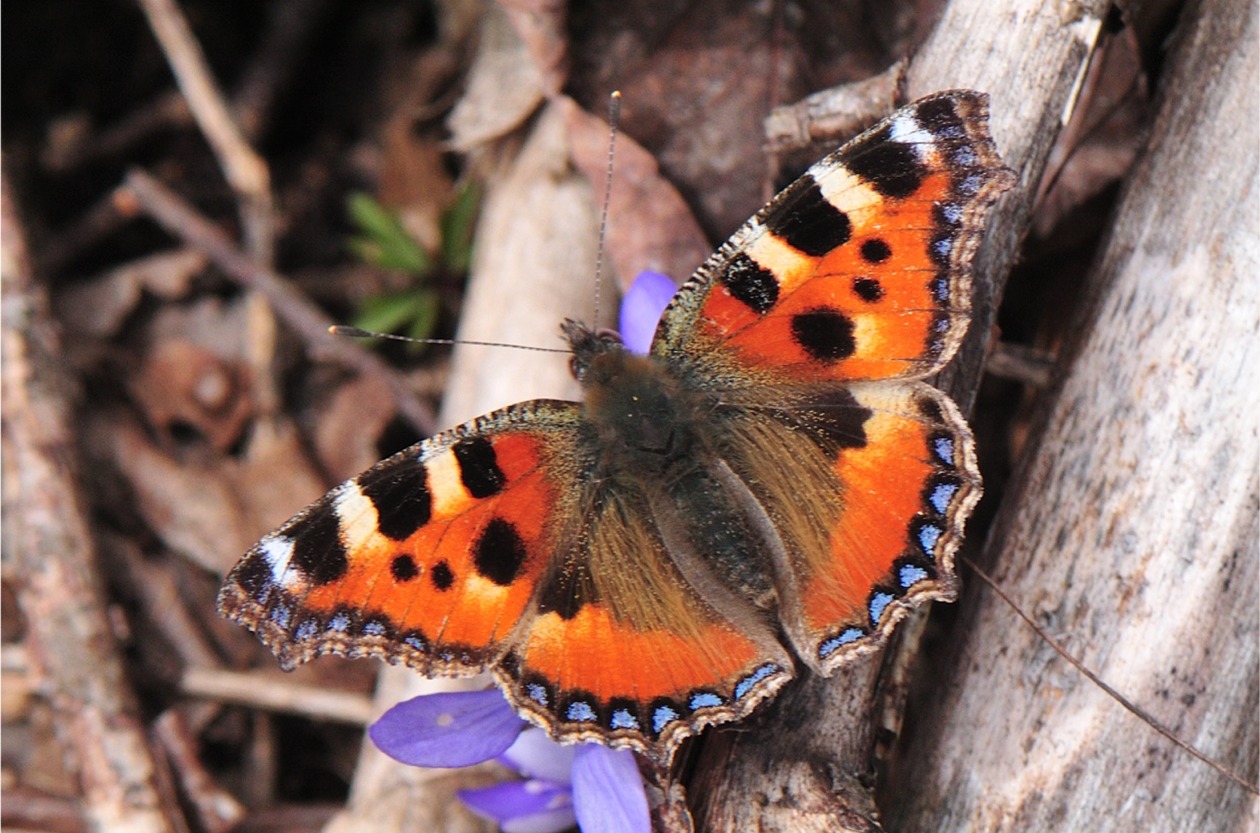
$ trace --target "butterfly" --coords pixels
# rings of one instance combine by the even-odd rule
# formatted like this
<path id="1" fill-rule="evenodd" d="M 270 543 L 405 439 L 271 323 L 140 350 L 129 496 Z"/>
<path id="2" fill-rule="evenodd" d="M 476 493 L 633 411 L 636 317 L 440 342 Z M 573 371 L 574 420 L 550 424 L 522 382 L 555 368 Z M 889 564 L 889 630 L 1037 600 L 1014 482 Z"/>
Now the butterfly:
<path id="1" fill-rule="evenodd" d="M 253 630 L 288 668 L 325 653 L 382 658 L 428 675 L 471 675 L 488 669 L 517 711 L 563 742 L 596 741 L 668 760 L 682 741 L 707 726 L 742 719 L 804 670 L 827 675 L 879 647 L 909 608 L 955 595 L 954 554 L 981 489 L 972 436 L 956 404 L 921 379 L 941 370 L 954 354 L 969 323 L 972 262 L 989 208 L 1015 182 L 988 134 L 986 95 L 952 90 L 915 101 L 813 165 L 725 242 L 677 292 L 661 317 L 648 355 L 631 354 L 616 335 L 567 320 L 562 326 L 584 402 L 537 400 L 513 405 L 426 439 L 337 487 L 255 545 L 232 570 L 219 596 L 219 612 Z"/>

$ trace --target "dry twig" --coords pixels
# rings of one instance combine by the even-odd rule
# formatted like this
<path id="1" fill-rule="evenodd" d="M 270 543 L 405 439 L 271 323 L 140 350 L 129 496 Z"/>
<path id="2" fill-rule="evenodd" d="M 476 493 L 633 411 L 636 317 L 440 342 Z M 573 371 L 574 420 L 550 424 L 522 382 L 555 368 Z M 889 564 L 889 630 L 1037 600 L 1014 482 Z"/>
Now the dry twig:
<path id="1" fill-rule="evenodd" d="M 208 68 L 203 54 L 175 0 L 139 0 L 141 5 L 174 73 L 178 84 L 199 126 L 218 158 L 228 183 L 241 198 L 241 220 L 247 248 L 258 263 L 268 264 L 272 262 L 274 246 L 274 221 L 269 172 L 266 165 L 241 134 L 221 93 Z"/>

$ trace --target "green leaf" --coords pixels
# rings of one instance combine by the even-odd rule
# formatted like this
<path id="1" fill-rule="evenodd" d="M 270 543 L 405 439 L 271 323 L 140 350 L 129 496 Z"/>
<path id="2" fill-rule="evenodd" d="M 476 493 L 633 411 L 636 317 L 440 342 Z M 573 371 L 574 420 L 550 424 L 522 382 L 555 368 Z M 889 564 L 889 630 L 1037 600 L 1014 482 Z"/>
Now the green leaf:
<path id="1" fill-rule="evenodd" d="M 416 317 L 416 293 L 403 293 L 378 296 L 364 299 L 357 314 L 352 323 L 359 328 L 372 332 L 395 333 L 407 326 Z"/>
<path id="2" fill-rule="evenodd" d="M 366 263 L 382 268 L 402 271 L 418 276 L 426 276 L 432 271 L 433 265 L 431 257 L 407 231 L 401 222 L 397 213 L 386 208 L 365 192 L 352 192 L 347 199 L 347 211 L 351 221 L 361 233 L 348 240 L 348 246 L 353 253 Z"/>
<path id="3" fill-rule="evenodd" d="M 457 274 L 464 274 L 470 269 L 471 261 L 473 234 L 480 204 L 480 190 L 473 181 L 467 180 L 458 191 L 454 200 L 443 212 L 440 218 L 440 225 L 442 244 L 441 260 L 448 270 Z"/>

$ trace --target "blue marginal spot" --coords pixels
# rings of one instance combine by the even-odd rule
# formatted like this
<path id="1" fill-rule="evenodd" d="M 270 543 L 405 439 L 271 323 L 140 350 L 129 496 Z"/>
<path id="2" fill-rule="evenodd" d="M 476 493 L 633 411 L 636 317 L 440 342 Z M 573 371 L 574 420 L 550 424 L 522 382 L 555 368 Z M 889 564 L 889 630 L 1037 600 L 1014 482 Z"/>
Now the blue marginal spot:
<path id="1" fill-rule="evenodd" d="M 879 592 L 872 595 L 869 604 L 869 612 L 872 625 L 878 625 L 887 607 L 895 598 L 892 594 L 884 592 Z"/>
<path id="2" fill-rule="evenodd" d="M 971 174 L 959 182 L 958 187 L 958 191 L 966 197 L 971 197 L 978 193 L 984 179 L 978 174 Z"/>
<path id="3" fill-rule="evenodd" d="M 918 582 L 923 581 L 929 578 L 928 572 L 922 568 L 911 564 L 906 564 L 901 566 L 899 573 L 899 581 L 902 588 L 908 589 Z"/>
<path id="4" fill-rule="evenodd" d="M 943 515 L 947 512 L 955 494 L 959 491 L 957 484 L 949 483 L 940 483 L 934 487 L 929 497 L 929 501 L 937 513 Z"/>
<path id="5" fill-rule="evenodd" d="M 544 707 L 548 706 L 549 700 L 549 694 L 547 689 L 544 685 L 536 683 L 526 684 L 525 690 L 527 697 L 533 701 Z"/>
<path id="6" fill-rule="evenodd" d="M 716 694 L 709 692 L 696 692 L 691 695 L 688 705 L 689 710 L 694 712 L 702 708 L 715 707 L 723 705 L 722 699 Z"/>
<path id="7" fill-rule="evenodd" d="M 949 225 L 956 225 L 960 224 L 962 217 L 962 209 L 960 205 L 956 203 L 945 203 L 938 206 L 942 217 Z"/>
<path id="8" fill-rule="evenodd" d="M 618 709 L 613 712 L 610 722 L 610 728 L 615 730 L 620 729 L 628 729 L 637 730 L 639 727 L 639 721 L 632 713 L 625 709 Z"/>
<path id="9" fill-rule="evenodd" d="M 294 635 L 297 640 L 302 641 L 308 640 L 314 638 L 317 634 L 319 630 L 319 621 L 309 618 L 302 621 L 297 628 Z"/>
<path id="10" fill-rule="evenodd" d="M 932 242 L 931 246 L 934 253 L 940 261 L 947 261 L 952 250 L 953 242 L 951 238 L 947 237 L 942 237 Z"/>
<path id="11" fill-rule="evenodd" d="M 738 682 L 734 690 L 734 699 L 739 700 L 746 696 L 751 689 L 758 683 L 779 670 L 778 666 L 772 663 L 769 663 L 758 668 L 751 674 Z"/>
<path id="12" fill-rule="evenodd" d="M 269 611 L 269 618 L 271 622 L 281 628 L 287 628 L 291 621 L 292 611 L 289 606 L 278 604 Z"/>
<path id="13" fill-rule="evenodd" d="M 347 631 L 350 625 L 350 618 L 348 614 L 342 612 L 334 615 L 328 623 L 328 629 L 335 632 L 343 632 Z"/>
<path id="14" fill-rule="evenodd" d="M 662 705 L 654 709 L 652 715 L 652 723 L 654 733 L 659 734 L 670 723 L 679 719 L 680 715 L 676 710 L 669 706 Z"/>
<path id="15" fill-rule="evenodd" d="M 941 528 L 933 524 L 923 524 L 918 531 L 917 535 L 919 544 L 927 556 L 933 558 L 935 557 L 935 548 L 942 534 Z"/>
<path id="16" fill-rule="evenodd" d="M 567 708 L 565 713 L 567 720 L 575 722 L 592 722 L 598 719 L 594 709 L 590 704 L 584 701 L 573 701 Z"/>
<path id="17" fill-rule="evenodd" d="M 844 645 L 855 642 L 861 638 L 865 633 L 860 629 L 855 627 L 849 627 L 838 635 L 830 638 L 822 642 L 818 649 L 818 654 L 820 659 L 824 659 Z"/>
<path id="18" fill-rule="evenodd" d="M 948 465 L 954 465 L 954 444 L 952 438 L 948 437 L 937 437 L 932 440 L 932 449 L 939 460 Z"/>
<path id="19" fill-rule="evenodd" d="M 427 645 L 424 639 L 413 634 L 406 637 L 403 641 L 405 644 L 414 649 L 422 652 L 427 651 Z"/>
<path id="20" fill-rule="evenodd" d="M 969 147 L 964 146 L 956 149 L 952 155 L 952 162 L 958 166 L 963 167 L 975 167 L 980 163 L 973 150 Z"/>
<path id="21" fill-rule="evenodd" d="M 381 636 L 385 635 L 387 629 L 383 623 L 374 620 L 364 624 L 362 628 L 363 633 L 370 636 Z"/>

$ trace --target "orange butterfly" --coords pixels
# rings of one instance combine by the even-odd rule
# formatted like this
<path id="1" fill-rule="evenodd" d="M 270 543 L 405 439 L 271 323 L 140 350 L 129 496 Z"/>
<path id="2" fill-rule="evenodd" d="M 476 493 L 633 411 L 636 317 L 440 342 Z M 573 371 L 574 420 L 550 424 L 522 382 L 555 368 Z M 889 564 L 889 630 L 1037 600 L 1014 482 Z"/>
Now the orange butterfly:
<path id="1" fill-rule="evenodd" d="M 681 741 L 708 725 L 741 719 L 805 668 L 824 675 L 880 645 L 907 610 L 923 600 L 954 598 L 953 555 L 981 488 L 970 431 L 954 402 L 921 380 L 949 362 L 969 325 L 972 260 L 988 209 L 1014 181 L 988 136 L 986 96 L 957 90 L 913 102 L 816 164 L 735 233 L 678 292 L 663 314 L 648 356 L 632 355 L 616 337 L 567 320 L 563 326 L 585 402 L 538 400 L 496 411 L 419 443 L 336 488 L 258 544 L 235 566 L 219 596 L 219 611 L 254 630 L 288 668 L 323 653 L 379 657 L 429 675 L 468 675 L 489 669 L 515 708 L 561 741 L 595 740 L 668 759 Z"/>

